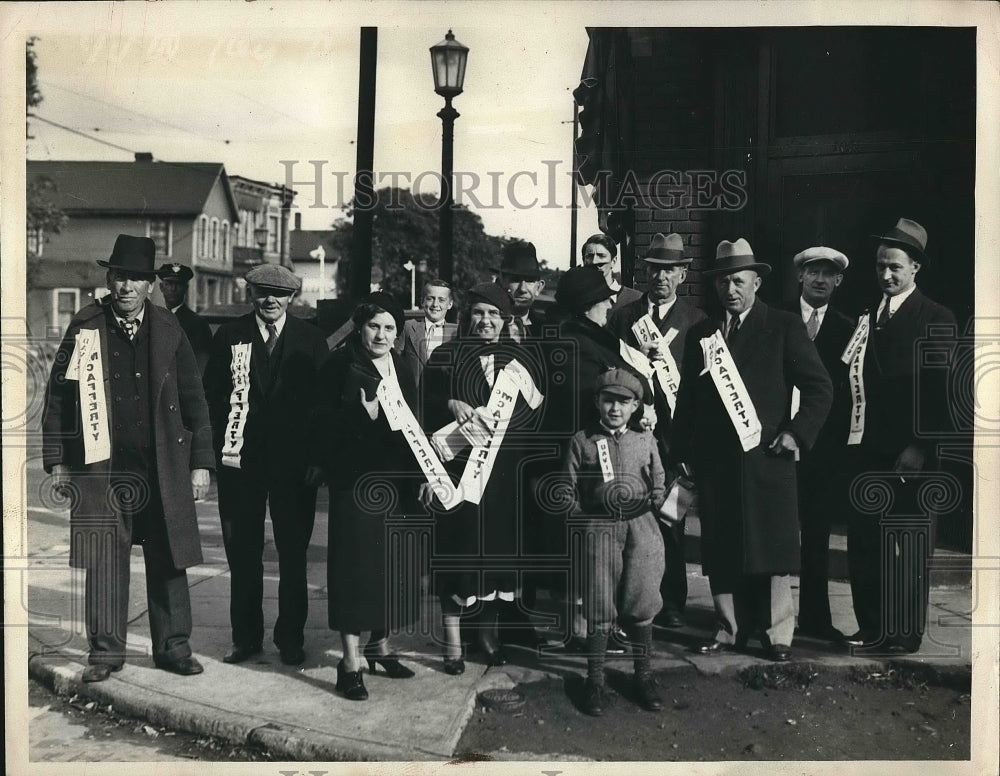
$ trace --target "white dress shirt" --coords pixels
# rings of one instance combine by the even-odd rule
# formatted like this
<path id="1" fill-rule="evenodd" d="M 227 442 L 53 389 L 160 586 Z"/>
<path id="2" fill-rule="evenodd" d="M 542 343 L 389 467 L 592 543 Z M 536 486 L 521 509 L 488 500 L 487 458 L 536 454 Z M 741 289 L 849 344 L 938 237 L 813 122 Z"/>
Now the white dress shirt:
<path id="1" fill-rule="evenodd" d="M 889 313 L 890 317 L 894 315 L 902 304 L 916 289 L 915 283 L 909 289 L 894 296 L 884 296 L 882 301 L 878 308 L 876 316 L 876 321 L 880 317 L 887 301 L 889 305 Z"/>
<path id="2" fill-rule="evenodd" d="M 268 323 L 258 316 L 255 316 L 257 325 L 263 340 L 266 343 L 268 339 L 267 325 Z M 287 318 L 287 313 L 284 313 L 274 324 L 276 331 L 276 337 L 280 337 Z"/>

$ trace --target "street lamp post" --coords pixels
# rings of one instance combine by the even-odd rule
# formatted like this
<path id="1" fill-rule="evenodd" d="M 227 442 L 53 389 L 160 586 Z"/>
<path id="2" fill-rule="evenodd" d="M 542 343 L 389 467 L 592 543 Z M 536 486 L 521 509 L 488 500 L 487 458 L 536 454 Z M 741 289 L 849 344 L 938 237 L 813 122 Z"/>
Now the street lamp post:
<path id="1" fill-rule="evenodd" d="M 442 198 L 440 218 L 439 276 L 449 283 L 453 280 L 453 157 L 454 121 L 460 114 L 451 106 L 452 99 L 462 93 L 469 49 L 456 40 L 450 28 L 445 39 L 430 49 L 435 91 L 445 99 L 445 106 L 437 115 L 442 119 Z"/>

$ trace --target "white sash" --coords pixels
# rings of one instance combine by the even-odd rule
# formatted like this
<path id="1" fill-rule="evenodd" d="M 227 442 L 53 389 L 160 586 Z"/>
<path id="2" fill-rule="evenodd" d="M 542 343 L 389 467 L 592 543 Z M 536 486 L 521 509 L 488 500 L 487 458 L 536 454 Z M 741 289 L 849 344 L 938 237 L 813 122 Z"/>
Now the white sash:
<path id="1" fill-rule="evenodd" d="M 852 402 L 851 423 L 847 444 L 852 445 L 860 444 L 863 437 L 865 425 L 866 398 L 863 377 L 863 370 L 870 328 L 869 316 L 866 310 L 859 318 L 858 324 L 841 357 L 842 362 L 848 365 L 848 376 Z"/>
<path id="2" fill-rule="evenodd" d="M 111 456 L 111 447 L 104 382 L 104 375 L 99 331 L 95 329 L 83 329 L 75 334 L 75 346 L 70 358 L 65 375 L 66 379 L 78 381 L 79 399 L 84 447 L 84 463 L 89 464 L 109 460 Z"/>
<path id="3" fill-rule="evenodd" d="M 701 374 L 709 372 L 740 440 L 743 450 L 748 451 L 758 446 L 760 442 L 762 428 L 750 396 L 744 384 L 723 336 L 721 331 L 717 331 L 711 336 L 700 339 L 703 352 L 705 367 Z"/>
<path id="4" fill-rule="evenodd" d="M 489 438 L 482 443 L 473 446 L 459 485 L 459 491 L 464 500 L 474 504 L 479 504 L 488 482 L 519 394 L 523 397 L 531 409 L 537 409 L 544 398 L 527 371 L 518 361 L 513 360 L 497 375 L 486 408 L 477 408 L 477 412 L 486 422 Z M 457 453 L 461 444 L 454 432 L 458 427 L 458 423 L 451 423 L 434 433 L 435 439 L 447 440 L 453 453 Z"/>
<path id="5" fill-rule="evenodd" d="M 639 353 L 649 365 L 666 397 L 671 414 L 674 413 L 680 380 L 680 372 L 669 346 L 679 333 L 678 329 L 672 327 L 662 336 L 651 316 L 647 313 L 632 326 L 632 330 L 640 344 L 657 345 L 659 357 L 649 362 L 641 352 L 627 346 L 634 353 Z M 635 356 L 630 354 L 631 358 L 625 358 L 634 366 Z"/>
<path id="6" fill-rule="evenodd" d="M 456 489 L 438 457 L 402 395 L 398 382 L 394 379 L 382 379 L 376 391 L 377 398 L 391 429 L 401 431 L 404 437 L 433 492 L 445 509 L 450 510 L 462 501 L 461 493 Z"/>
<path id="7" fill-rule="evenodd" d="M 252 343 L 239 343 L 231 345 L 232 355 L 231 365 L 232 387 L 230 401 L 231 405 L 221 453 L 222 464 L 232 468 L 241 468 L 241 452 L 244 442 L 244 435 L 249 409 L 250 372 Z"/>
<path id="8" fill-rule="evenodd" d="M 605 483 L 614 481 L 615 474 L 611 459 L 609 441 L 605 438 L 601 438 L 596 441 L 598 453 L 598 457 L 601 467 L 603 480 Z"/>

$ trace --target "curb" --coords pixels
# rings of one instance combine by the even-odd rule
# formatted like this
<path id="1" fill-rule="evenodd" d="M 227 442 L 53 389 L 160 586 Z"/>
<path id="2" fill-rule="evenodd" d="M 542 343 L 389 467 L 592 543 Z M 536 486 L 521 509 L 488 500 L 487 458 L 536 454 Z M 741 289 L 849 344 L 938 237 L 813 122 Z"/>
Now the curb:
<path id="1" fill-rule="evenodd" d="M 453 755 L 406 747 L 355 741 L 312 732 L 305 728 L 288 728 L 248 715 L 217 708 L 133 686 L 113 676 L 105 682 L 85 684 L 78 677 L 83 666 L 63 658 L 34 655 L 28 661 L 29 676 L 59 695 L 68 696 L 75 694 L 91 699 L 102 705 L 111 705 L 122 714 L 171 729 L 218 738 L 233 744 L 256 746 L 284 760 L 304 762 L 329 761 L 396 761 L 448 759 Z M 468 711 L 457 731 L 456 742 L 474 710 L 475 696 L 468 703 Z"/>

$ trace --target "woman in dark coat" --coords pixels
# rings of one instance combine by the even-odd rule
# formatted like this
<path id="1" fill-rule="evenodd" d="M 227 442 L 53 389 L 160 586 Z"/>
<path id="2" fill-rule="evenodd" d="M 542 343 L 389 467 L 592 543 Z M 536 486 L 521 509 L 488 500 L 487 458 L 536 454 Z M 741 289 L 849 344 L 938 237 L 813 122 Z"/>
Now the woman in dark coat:
<path id="1" fill-rule="evenodd" d="M 391 678 L 410 678 L 414 674 L 389 653 L 387 631 L 410 623 L 389 621 L 386 602 L 392 598 L 395 587 L 404 582 L 387 569 L 386 517 L 396 503 L 404 508 L 413 503 L 415 461 L 401 433 L 391 430 L 375 392 L 383 379 L 396 386 L 411 408 L 417 395 L 413 376 L 404 362 L 392 350 L 396 333 L 402 330 L 403 311 L 390 295 L 379 292 L 369 295 L 354 312 L 354 331 L 345 343 L 329 356 L 320 373 L 321 420 L 319 424 L 321 455 L 330 489 L 328 570 L 329 626 L 341 634 L 344 657 L 338 665 L 337 689 L 353 701 L 369 697 L 363 683 L 359 645 L 361 631 L 372 632 L 363 653 L 373 674 L 379 664 Z M 393 495 L 385 499 L 386 488 Z"/>
<path id="2" fill-rule="evenodd" d="M 485 556 L 518 556 L 518 522 L 524 506 L 517 503 L 518 480 L 523 452 L 517 441 L 533 428 L 533 414 L 540 404 L 541 393 L 533 395 L 530 400 L 515 390 L 513 413 L 478 504 L 465 500 L 450 511 L 443 511 L 439 503 L 430 505 L 437 509 L 434 553 L 451 561 L 466 557 L 465 568 L 435 573 L 435 591 L 440 598 L 444 620 L 446 645 L 445 670 L 453 675 L 464 671 L 459 624 L 460 614 L 474 608 L 480 613 L 479 641 L 491 666 L 505 663 L 496 625 L 504 602 L 511 604 L 519 592 L 517 561 L 500 570 L 483 563 Z M 423 373 L 423 417 L 428 435 L 457 420 L 460 424 L 474 416 L 477 408 L 488 406 L 498 375 L 516 359 L 539 391 L 544 391 L 540 366 L 528 352 L 510 339 L 506 329 L 513 313 L 513 302 L 506 290 L 493 283 L 483 283 L 466 292 L 467 307 L 460 328 L 460 337 L 435 349 Z M 467 446 L 445 465 L 454 483 L 461 482 L 473 447 Z"/>
<path id="3" fill-rule="evenodd" d="M 633 416 L 631 423 L 637 429 L 648 427 L 654 414 L 652 408 L 653 396 L 647 381 L 620 356 L 620 339 L 605 327 L 609 313 L 614 305 L 614 290 L 609 287 L 604 273 L 594 265 L 574 267 L 560 277 L 556 292 L 556 302 L 566 316 L 560 326 L 561 340 L 574 342 L 574 378 L 550 387 L 550 432 L 558 435 L 564 443 L 564 454 L 574 433 L 591 423 L 599 421 L 600 415 L 595 402 L 595 386 L 598 376 L 609 369 L 625 369 L 636 375 L 645 389 L 642 406 Z M 543 505 L 539 505 L 537 523 L 542 534 L 541 540 L 547 553 L 559 556 L 568 555 L 567 534 L 563 513 L 553 514 Z M 583 647 L 582 639 L 586 638 L 587 624 L 582 611 L 582 599 L 576 590 L 571 594 L 575 604 L 572 617 L 572 630 L 576 646 Z M 556 464 L 555 470 L 561 470 L 563 455 Z M 565 589 L 555 591 L 564 595 Z"/>

